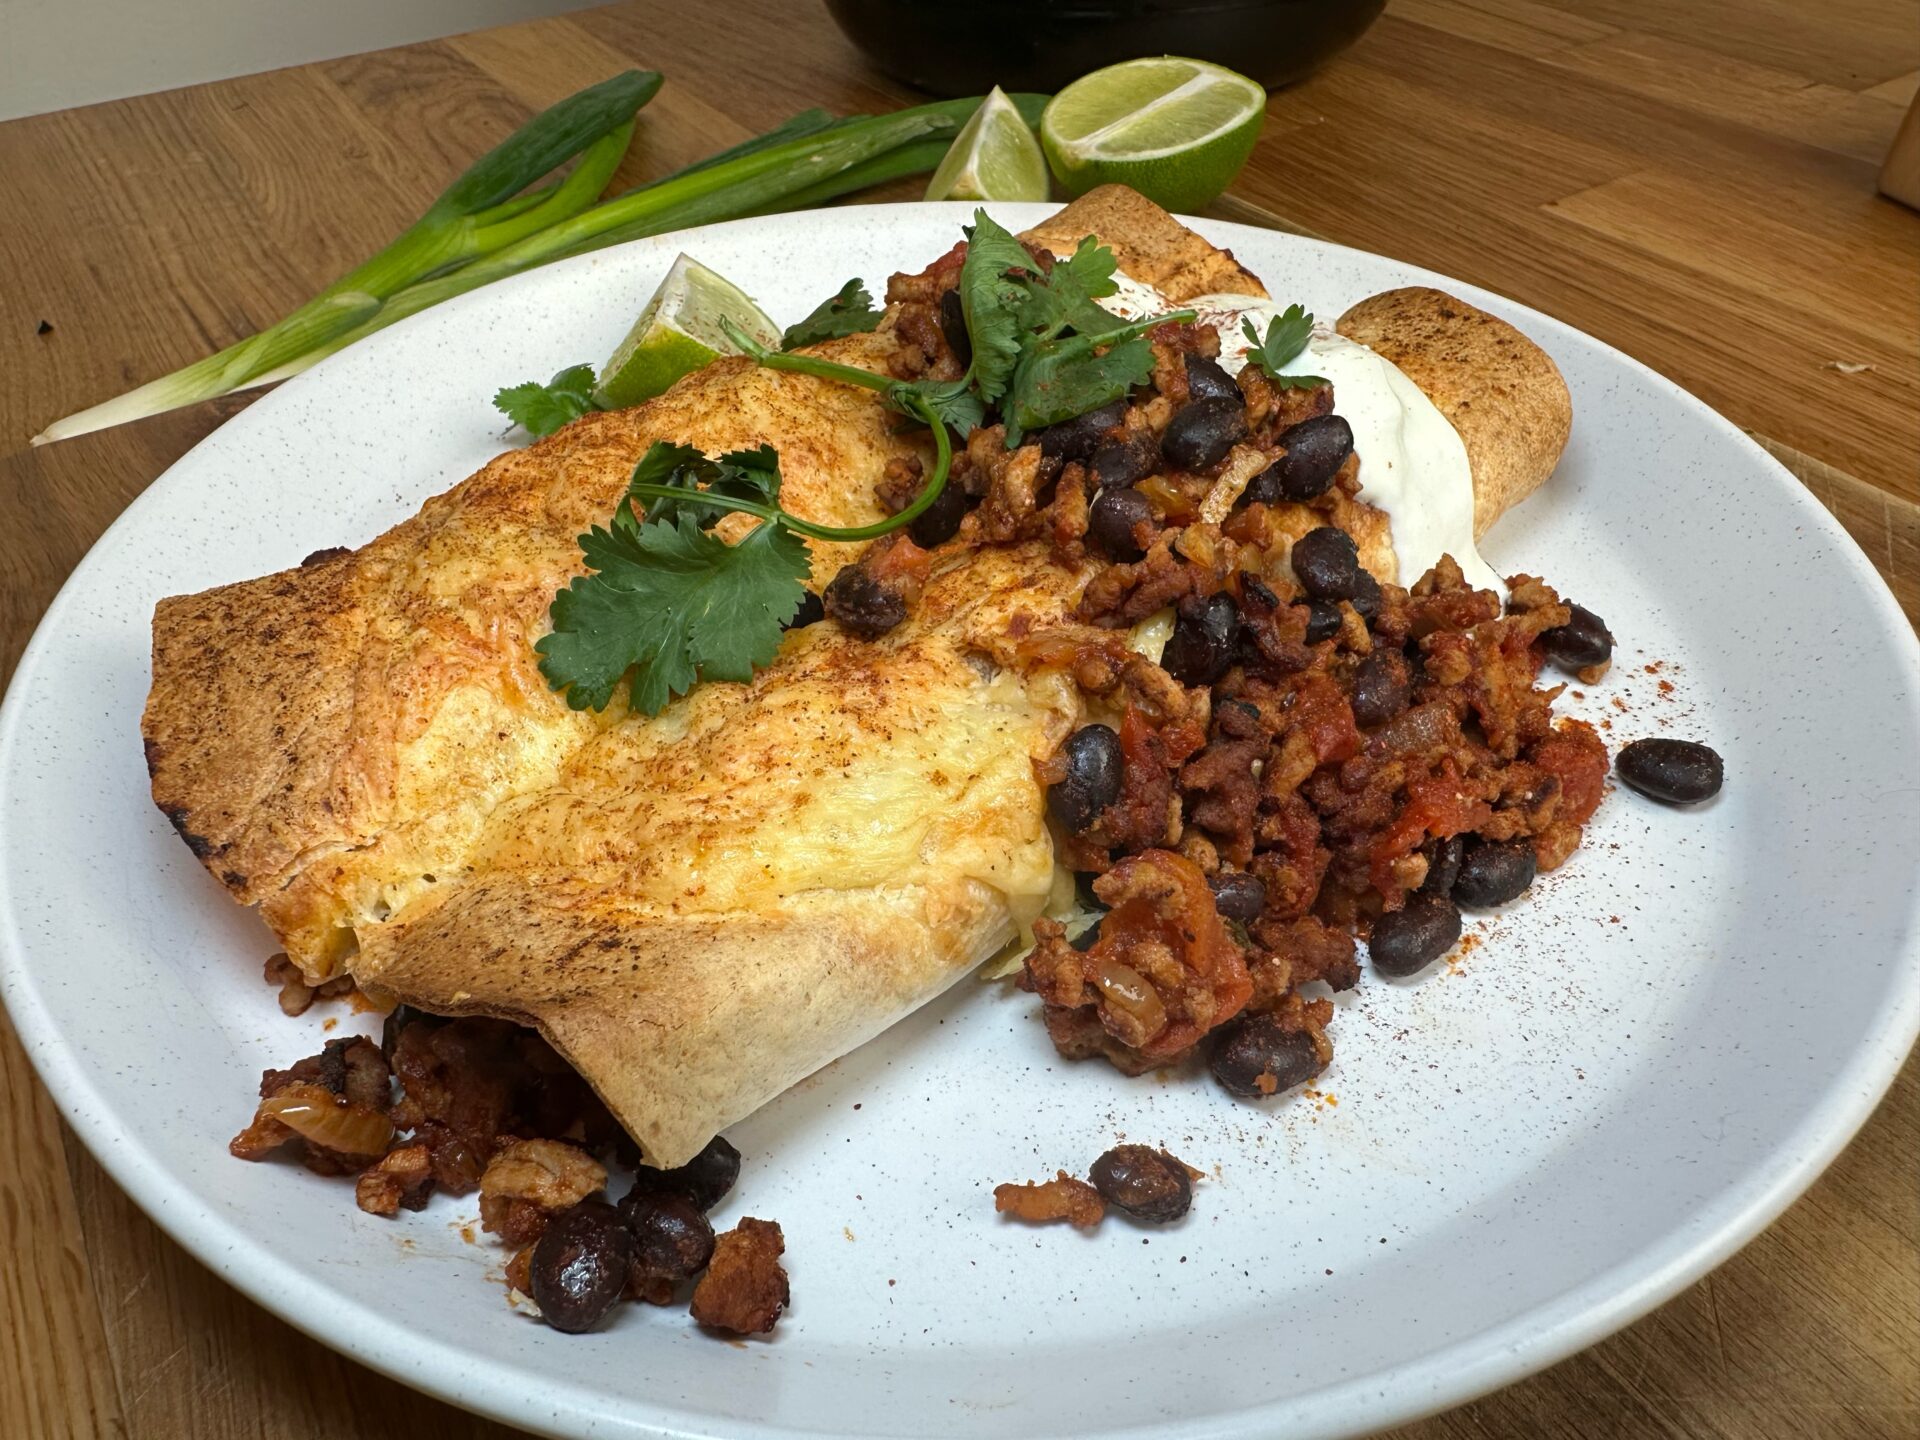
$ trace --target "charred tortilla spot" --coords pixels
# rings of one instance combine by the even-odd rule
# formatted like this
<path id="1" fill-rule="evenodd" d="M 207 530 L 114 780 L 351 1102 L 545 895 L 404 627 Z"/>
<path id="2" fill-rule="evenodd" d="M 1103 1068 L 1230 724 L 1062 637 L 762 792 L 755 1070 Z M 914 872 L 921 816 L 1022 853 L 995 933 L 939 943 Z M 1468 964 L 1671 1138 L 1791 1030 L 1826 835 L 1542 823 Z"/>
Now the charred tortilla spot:
<path id="1" fill-rule="evenodd" d="M 336 546 L 319 549 L 306 556 L 300 563 L 300 568 L 307 568 L 352 553 L 347 547 Z"/>
<path id="2" fill-rule="evenodd" d="M 179 835 L 196 857 L 204 861 L 212 855 L 216 848 L 209 840 L 191 831 L 188 827 L 190 813 L 186 807 L 164 807 L 163 812 Z"/>

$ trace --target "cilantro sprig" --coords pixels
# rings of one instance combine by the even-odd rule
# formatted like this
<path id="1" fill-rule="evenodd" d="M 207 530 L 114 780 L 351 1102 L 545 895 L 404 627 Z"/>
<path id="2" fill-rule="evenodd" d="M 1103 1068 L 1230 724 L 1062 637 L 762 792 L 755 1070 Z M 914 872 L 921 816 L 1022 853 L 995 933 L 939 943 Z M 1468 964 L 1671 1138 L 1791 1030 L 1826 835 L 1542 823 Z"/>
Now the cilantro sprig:
<path id="1" fill-rule="evenodd" d="M 933 427 L 936 463 L 917 500 L 893 517 L 861 527 L 826 526 L 796 516 L 781 506 L 778 455 L 769 445 L 710 458 L 694 447 L 657 441 L 640 460 L 607 527 L 594 527 L 578 541 L 588 570 L 556 595 L 550 609 L 551 632 L 535 644 L 541 672 L 573 709 L 605 709 L 622 679 L 628 679 L 631 708 L 651 716 L 701 680 L 744 681 L 773 660 L 784 628 L 802 604 L 811 563 L 804 539 L 861 542 L 909 525 L 931 506 L 944 488 L 951 465 L 951 440 L 929 409 L 918 415 Z M 735 511 L 757 516 L 761 521 L 732 545 L 710 533 L 718 520 Z"/>
<path id="2" fill-rule="evenodd" d="M 1284 373 L 1284 368 L 1305 350 L 1313 334 L 1314 317 L 1297 303 L 1288 307 L 1281 315 L 1270 318 L 1264 338 L 1256 329 L 1251 319 L 1242 319 L 1242 332 L 1249 343 L 1247 362 L 1263 370 L 1274 384 L 1282 389 L 1307 389 L 1328 383 L 1323 377 Z"/>
<path id="3" fill-rule="evenodd" d="M 968 369 L 956 380 L 900 381 L 818 357 L 772 351 L 729 323 L 725 329 L 732 342 L 760 364 L 880 391 L 890 407 L 909 416 L 929 410 L 962 437 L 981 424 L 990 408 L 998 406 L 1006 423 L 1006 445 L 1013 449 L 1030 430 L 1078 415 L 1119 397 L 1151 376 L 1152 352 L 1144 333 L 1162 323 L 1195 319 L 1192 309 L 1127 322 L 1095 303 L 1116 292 L 1114 253 L 1088 237 L 1047 272 L 1019 240 L 978 209 L 956 285 L 972 351 Z"/>
<path id="4" fill-rule="evenodd" d="M 855 278 L 846 282 L 837 294 L 824 302 L 802 320 L 784 331 L 781 349 L 790 351 L 800 347 L 875 329 L 884 315 L 884 310 L 876 308 L 862 280 Z"/>
<path id="5" fill-rule="evenodd" d="M 1036 429 L 1072 418 L 1122 396 L 1151 376 L 1154 355 L 1146 333 L 1160 324 L 1194 319 L 1191 309 L 1126 322 L 1096 303 L 1116 291 L 1114 255 L 1089 238 L 1048 270 L 1008 231 L 977 210 L 956 286 L 972 354 L 966 371 L 956 379 L 905 381 L 798 352 L 793 347 L 866 328 L 879 320 L 861 283 L 853 280 L 771 349 L 723 320 L 730 341 L 759 364 L 876 390 L 889 408 L 931 430 L 936 462 L 915 501 L 895 516 L 860 527 L 823 526 L 783 507 L 778 455 L 767 445 L 710 458 L 693 446 L 657 443 L 641 458 L 610 522 L 579 538 L 587 570 L 556 595 L 551 608 L 552 632 L 537 643 L 542 674 L 574 709 L 603 709 L 625 678 L 633 709 L 652 715 L 703 679 L 745 681 L 777 653 L 782 629 L 800 607 L 809 566 L 805 540 L 864 542 L 909 526 L 941 497 L 951 470 L 953 436 L 964 438 L 997 407 L 1005 423 L 1008 448 Z M 711 532 L 728 513 L 748 513 L 760 522 L 731 545 Z M 1270 328 L 1272 365 L 1284 365 L 1306 342 Z M 564 406 L 549 395 L 536 403 Z"/>
<path id="6" fill-rule="evenodd" d="M 565 367 L 544 384 L 532 381 L 500 389 L 494 397 L 493 404 L 532 437 L 542 438 L 587 413 L 602 408 L 592 394 L 596 382 L 594 369 L 589 363 Z"/>

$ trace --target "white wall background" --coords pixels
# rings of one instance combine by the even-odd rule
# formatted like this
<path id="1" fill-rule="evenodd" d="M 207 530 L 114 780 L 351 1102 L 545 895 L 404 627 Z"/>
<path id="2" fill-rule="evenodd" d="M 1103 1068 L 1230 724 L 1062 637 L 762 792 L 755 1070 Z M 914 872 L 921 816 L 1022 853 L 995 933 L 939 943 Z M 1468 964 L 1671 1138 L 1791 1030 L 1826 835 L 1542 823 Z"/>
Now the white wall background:
<path id="1" fill-rule="evenodd" d="M 603 0 L 0 0 L 0 120 L 345 55 L 583 8 Z"/>

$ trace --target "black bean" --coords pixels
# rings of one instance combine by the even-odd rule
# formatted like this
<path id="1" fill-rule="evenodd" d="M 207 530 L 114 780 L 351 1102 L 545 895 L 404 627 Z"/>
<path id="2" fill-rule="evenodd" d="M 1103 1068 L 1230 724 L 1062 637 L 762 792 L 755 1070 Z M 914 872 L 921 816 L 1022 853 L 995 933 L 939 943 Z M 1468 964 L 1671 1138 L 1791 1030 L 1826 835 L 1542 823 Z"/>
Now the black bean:
<path id="1" fill-rule="evenodd" d="M 1262 1099 L 1289 1090 L 1313 1078 L 1324 1068 L 1311 1036 L 1303 1031 L 1285 1029 L 1271 1013 L 1244 1013 L 1215 1032 L 1209 1055 L 1209 1069 L 1219 1083 L 1231 1093 L 1246 1099 Z"/>
<path id="2" fill-rule="evenodd" d="M 1172 465 L 1188 471 L 1205 471 L 1218 464 L 1233 446 L 1246 436 L 1247 428 L 1244 406 L 1239 401 L 1215 398 L 1194 400 L 1175 413 L 1161 437 L 1161 452 Z"/>
<path id="3" fill-rule="evenodd" d="M 660 1193 L 633 1193 L 624 1198 L 620 1207 L 633 1238 L 633 1254 L 630 1268 L 637 1292 L 661 1304 L 670 1300 L 674 1289 L 707 1266 L 716 1243 L 713 1229 L 702 1209 L 684 1194 L 671 1191 Z"/>
<path id="4" fill-rule="evenodd" d="M 1139 560 L 1145 553 L 1136 537 L 1136 526 L 1152 523 L 1154 513 L 1150 502 L 1137 489 L 1104 489 L 1095 499 L 1089 512 L 1089 532 L 1093 540 L 1108 557 L 1116 562 L 1129 563 Z"/>
<path id="5" fill-rule="evenodd" d="M 804 593 L 798 609 L 792 618 L 788 620 L 783 628 L 788 630 L 803 628 L 817 623 L 825 618 L 826 614 L 824 605 L 818 594 L 810 591 Z"/>
<path id="6" fill-rule="evenodd" d="M 1090 951 L 1099 941 L 1101 930 L 1101 920 L 1096 920 L 1087 926 L 1069 942 L 1071 948 L 1080 952 Z"/>
<path id="7" fill-rule="evenodd" d="M 1074 732 L 1064 744 L 1068 771 L 1062 780 L 1048 789 L 1048 808 L 1069 832 L 1077 835 L 1087 830 L 1120 793 L 1124 763 L 1118 736 L 1109 726 L 1095 723 Z"/>
<path id="8" fill-rule="evenodd" d="M 1108 907 L 1097 895 L 1093 888 L 1095 882 L 1101 878 L 1099 872 L 1074 872 L 1075 894 L 1079 905 L 1086 910 L 1103 913 Z"/>
<path id="9" fill-rule="evenodd" d="M 1430 842 L 1422 850 L 1429 862 L 1427 876 L 1420 888 L 1421 893 L 1445 896 L 1450 895 L 1460 871 L 1465 851 L 1465 838 L 1459 834 Z"/>
<path id="10" fill-rule="evenodd" d="M 968 512 L 967 497 L 959 485 L 949 481 L 927 509 L 908 525 L 909 537 L 922 548 L 933 548 L 952 538 Z"/>
<path id="11" fill-rule="evenodd" d="M 1043 456 L 1071 460 L 1085 460 L 1098 448 L 1108 432 L 1121 425 L 1125 418 L 1127 401 L 1119 399 L 1081 415 L 1044 428 L 1033 437 L 1040 444 Z"/>
<path id="12" fill-rule="evenodd" d="M 1292 568 L 1309 596 L 1319 599 L 1349 599 L 1354 593 L 1358 575 L 1362 573 L 1355 543 L 1347 533 L 1333 526 L 1319 526 L 1293 542 L 1290 560 Z"/>
<path id="13" fill-rule="evenodd" d="M 1156 463 L 1154 449 L 1144 437 L 1129 436 L 1104 439 L 1094 450 L 1089 464 L 1095 485 L 1106 490 L 1131 486 L 1153 473 Z"/>
<path id="14" fill-rule="evenodd" d="M 401 1032 L 409 1025 L 417 1021 L 432 1018 L 422 1011 L 403 1003 L 396 1006 L 383 1020 L 380 1048 L 383 1057 L 391 1062 Z"/>
<path id="15" fill-rule="evenodd" d="M 970 337 L 966 328 L 964 310 L 958 288 L 946 290 L 942 295 L 939 306 L 941 327 L 950 349 L 963 367 L 970 362 L 972 354 Z"/>
<path id="16" fill-rule="evenodd" d="M 1309 501 L 1323 494 L 1332 486 L 1335 476 L 1355 447 L 1349 422 L 1336 414 L 1311 418 L 1290 428 L 1279 437 L 1287 452 L 1250 482 L 1243 497 L 1248 501 L 1269 504 Z"/>
<path id="17" fill-rule="evenodd" d="M 1307 604 L 1308 614 L 1305 636 L 1307 644 L 1317 644 L 1336 637 L 1343 627 L 1343 616 L 1338 603 L 1325 600 L 1312 600 Z"/>
<path id="18" fill-rule="evenodd" d="M 1237 381 L 1231 376 L 1213 359 L 1188 352 L 1184 358 L 1189 399 L 1226 399 L 1238 404 L 1244 403 Z"/>
<path id="19" fill-rule="evenodd" d="M 1231 597 L 1223 592 L 1207 597 L 1186 596 L 1179 604 L 1177 622 L 1161 656 L 1161 666 L 1175 679 L 1186 685 L 1212 684 L 1231 666 L 1240 629 L 1238 610 Z"/>
<path id="20" fill-rule="evenodd" d="M 1447 897 L 1416 892 L 1408 897 L 1402 909 L 1385 914 L 1375 922 L 1368 944 L 1373 967 L 1380 974 L 1396 977 L 1412 976 L 1445 954 L 1460 937 L 1463 923 L 1457 906 Z"/>
<path id="21" fill-rule="evenodd" d="M 1192 1180 L 1184 1164 L 1166 1152 L 1136 1143 L 1117 1146 L 1101 1154 L 1090 1169 L 1089 1179 L 1102 1198 L 1117 1209 L 1138 1220 L 1158 1224 L 1174 1222 L 1188 1214 L 1192 1198 Z"/>
<path id="22" fill-rule="evenodd" d="M 715 1135 L 692 1160 L 679 1167 L 663 1170 L 648 1166 L 638 1167 L 635 1176 L 633 1194 L 676 1192 L 685 1194 L 702 1210 L 709 1210 L 732 1189 L 741 1171 L 740 1151 L 723 1137 Z"/>
<path id="23" fill-rule="evenodd" d="M 1451 895 L 1457 904 L 1481 908 L 1497 907 L 1514 900 L 1526 890 L 1536 876 L 1537 860 L 1533 845 L 1528 839 L 1509 841 L 1477 841 L 1466 848 Z"/>
<path id="24" fill-rule="evenodd" d="M 1239 596 L 1243 613 L 1248 613 L 1258 616 L 1268 615 L 1277 611 L 1281 603 L 1280 598 L 1266 582 L 1251 571 L 1242 571 L 1239 576 L 1240 584 Z"/>
<path id="25" fill-rule="evenodd" d="M 1383 601 L 1383 596 L 1379 582 L 1363 568 L 1357 572 L 1352 593 L 1347 599 L 1354 609 L 1370 625 L 1377 618 Z"/>
<path id="26" fill-rule="evenodd" d="M 1693 804 L 1717 795 L 1724 781 L 1723 758 L 1706 744 L 1676 739 L 1657 738 L 1634 741 L 1622 749 L 1614 760 L 1615 772 L 1626 785 L 1646 796 L 1669 804 Z"/>
<path id="27" fill-rule="evenodd" d="M 1213 894 L 1217 911 L 1224 918 L 1249 924 L 1258 919 L 1264 908 L 1266 893 L 1264 882 L 1250 873 L 1221 871 L 1207 878 Z"/>
<path id="28" fill-rule="evenodd" d="M 1545 631 L 1540 638 L 1548 654 L 1560 668 L 1572 671 L 1605 663 L 1611 659 L 1614 638 L 1600 617 L 1579 604 L 1570 604 L 1571 617 L 1568 624 Z"/>
<path id="29" fill-rule="evenodd" d="M 862 638 L 871 639 L 886 633 L 906 619 L 907 605 L 904 596 L 880 583 L 857 561 L 843 566 L 822 595 L 824 610 L 850 632 Z"/>
<path id="30" fill-rule="evenodd" d="M 550 1222 L 535 1245 L 530 1262 L 530 1291 L 547 1324 L 566 1333 L 582 1333 L 598 1323 L 622 1296 L 633 1252 L 633 1238 L 617 1209 L 603 1202 L 588 1200 L 563 1211 Z"/>
<path id="31" fill-rule="evenodd" d="M 1412 694 L 1411 676 L 1404 656 L 1397 651 L 1382 647 L 1376 649 L 1357 667 L 1353 682 L 1351 703 L 1356 723 L 1369 728 L 1382 724 L 1405 710 L 1410 703 Z"/>

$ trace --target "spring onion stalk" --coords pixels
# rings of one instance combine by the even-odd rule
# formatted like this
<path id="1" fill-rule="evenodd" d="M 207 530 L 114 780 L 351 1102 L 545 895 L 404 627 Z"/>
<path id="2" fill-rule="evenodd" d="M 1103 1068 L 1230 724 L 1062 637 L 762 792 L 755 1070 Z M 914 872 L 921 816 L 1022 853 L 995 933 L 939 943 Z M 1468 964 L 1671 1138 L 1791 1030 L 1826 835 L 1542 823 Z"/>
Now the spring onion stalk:
<path id="1" fill-rule="evenodd" d="M 626 192 L 510 247 L 403 291 L 360 322 L 259 378 L 261 383 L 288 378 L 395 321 L 493 281 L 563 258 L 649 235 L 737 218 L 803 208 L 882 182 L 931 170 L 980 102 L 974 97 L 919 106 L 882 116 L 850 117 L 815 126 L 812 119 L 823 112 L 807 112 L 727 153 Z M 1036 118 L 1048 97 L 1022 94 L 1015 103 Z M 797 138 L 775 141 L 779 135 L 804 126 Z"/>
<path id="2" fill-rule="evenodd" d="M 599 197 L 629 147 L 635 114 L 658 90 L 662 77 L 656 72 L 630 71 L 584 90 L 543 112 L 464 172 L 397 240 L 266 330 L 169 375 L 59 421 L 33 439 L 36 445 L 87 433 L 224 394 L 257 383 L 295 357 L 312 352 L 378 314 L 388 300 L 419 280 L 513 245 L 586 209 Z M 580 160 L 569 176 L 529 191 L 527 187 L 577 155 Z"/>
<path id="3" fill-rule="evenodd" d="M 546 263 L 640 237 L 712 222 L 810 206 L 876 184 L 932 169 L 980 102 L 978 97 L 934 103 L 881 116 L 833 117 L 819 109 L 802 112 L 767 133 L 598 204 L 592 203 L 625 154 L 634 113 L 658 89 L 658 74 L 632 72 L 560 102 L 475 165 L 400 240 L 269 329 L 205 360 L 51 426 L 33 441 L 45 444 L 296 374 L 363 337 L 451 297 Z M 521 196 L 518 191 L 577 152 L 580 162 L 566 179 Z M 1046 95 L 1017 95 L 1014 101 L 1030 123 L 1037 123 Z"/>

